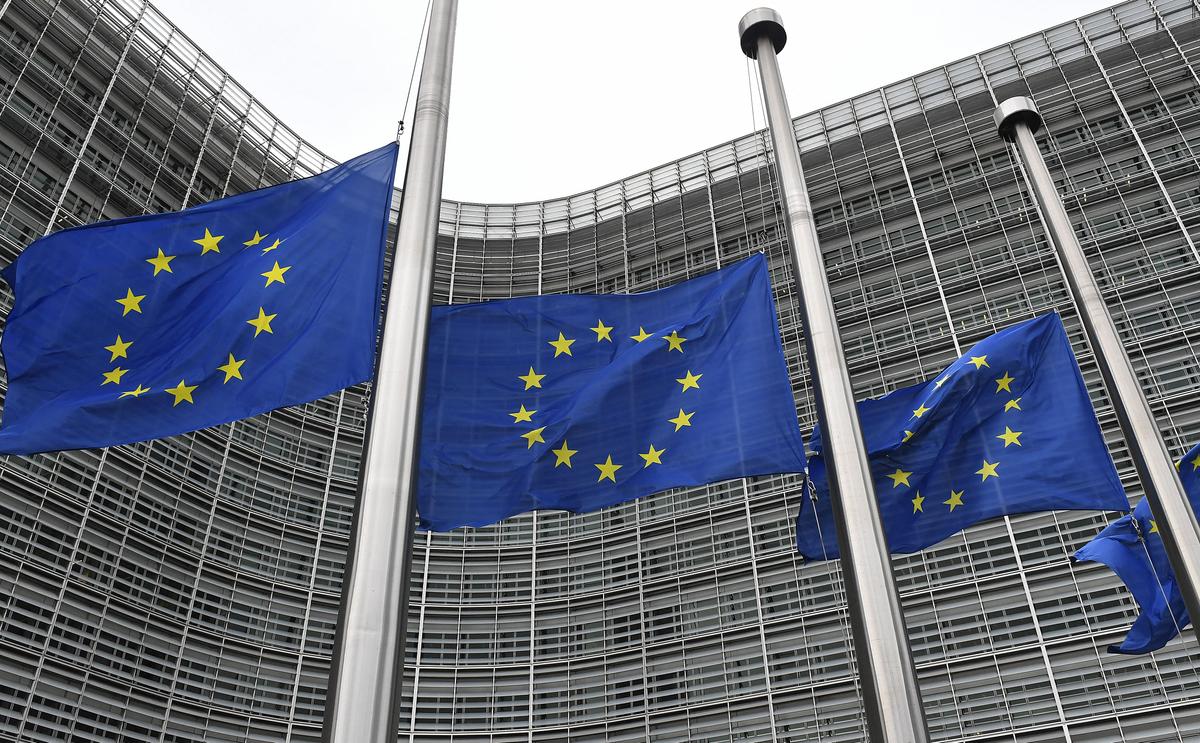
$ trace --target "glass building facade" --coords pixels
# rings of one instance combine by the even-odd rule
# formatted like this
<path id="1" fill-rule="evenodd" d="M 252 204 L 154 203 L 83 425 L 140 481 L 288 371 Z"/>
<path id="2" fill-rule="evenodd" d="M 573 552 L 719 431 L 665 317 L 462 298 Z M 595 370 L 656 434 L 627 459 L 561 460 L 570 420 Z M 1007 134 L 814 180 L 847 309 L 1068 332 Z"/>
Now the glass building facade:
<path id="1" fill-rule="evenodd" d="M 1048 123 L 1039 139 L 1168 443 L 1179 455 L 1200 436 L 1200 7 L 1193 0 L 1133 0 L 805 115 L 794 121 L 855 390 L 862 398 L 929 378 L 983 335 L 1052 308 L 1063 313 L 1115 459 L 1133 500 L 1141 495 L 1037 211 L 1013 153 L 997 136 L 990 116 L 997 102 L 1015 94 L 1033 97 Z M 166 440 L 109 449 L 0 459 L 0 739 L 24 741 L 316 741 L 319 736 L 363 435 L 367 388 L 354 388 L 308 405 Z M 532 513 L 490 528 L 416 536 L 400 740 L 439 743 L 557 741 L 862 741 L 865 735 L 840 569 L 835 562 L 802 563 L 793 553 L 793 522 L 803 494 L 798 478 L 780 475 L 672 491 L 587 516 Z M 0 258 L 7 261 L 45 231 L 99 219 L 174 209 L 322 170 L 333 162 L 277 119 L 152 6 L 132 0 L 11 0 L 0 4 Z M 1133 601 L 1106 569 L 1067 560 L 1111 515 L 1073 511 L 990 521 L 895 564 L 930 727 L 936 741 L 1157 743 L 1200 740 L 1200 679 L 1191 635 L 1143 658 L 1107 655 L 1134 615 Z M 756 133 L 587 193 L 538 203 L 493 205 L 443 202 L 435 301 L 456 303 L 539 293 L 639 291 L 664 286 L 763 250 L 769 257 L 797 405 L 806 430 L 814 419 L 776 185 L 763 133 Z"/>

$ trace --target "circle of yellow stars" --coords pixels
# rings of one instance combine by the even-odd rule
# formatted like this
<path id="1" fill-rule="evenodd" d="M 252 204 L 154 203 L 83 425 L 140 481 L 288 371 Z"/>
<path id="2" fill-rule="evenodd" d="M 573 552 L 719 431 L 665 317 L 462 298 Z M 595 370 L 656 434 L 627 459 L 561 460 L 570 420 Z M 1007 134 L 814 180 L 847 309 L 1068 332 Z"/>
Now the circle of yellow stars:
<path id="1" fill-rule="evenodd" d="M 110 356 L 108 364 L 118 364 L 102 374 L 101 386 L 113 385 L 120 390 L 124 376 L 131 371 L 118 363 L 118 359 L 124 359 L 128 364 L 130 349 L 135 345 L 135 338 L 126 339 L 119 332 L 112 344 L 103 346 Z M 162 247 L 157 247 L 153 256 L 144 260 L 153 268 L 149 280 L 159 279 L 161 273 L 175 275 L 172 264 L 180 255 L 168 255 Z M 189 384 L 184 378 L 172 387 L 164 387 L 162 391 L 170 395 L 172 408 L 183 403 L 195 405 L 193 394 L 201 383 Z M 127 287 L 125 295 L 114 300 L 121 306 L 122 319 L 132 313 L 143 314 L 142 302 L 147 299 L 148 293 L 138 293 L 131 287 Z M 222 385 L 234 380 L 244 380 L 242 368 L 248 359 L 239 359 L 230 351 L 225 362 L 215 367 L 215 371 L 223 374 Z M 205 226 L 203 236 L 190 241 L 199 247 L 199 256 L 215 253 L 220 255 L 224 235 L 215 235 Z M 261 305 L 256 316 L 245 321 L 254 329 L 254 339 L 263 333 L 274 334 L 272 323 L 277 317 L 277 313 L 269 313 Z M 284 266 L 274 259 L 272 267 L 259 275 L 265 279 L 264 290 L 275 284 L 287 285 L 286 275 L 294 266 Z M 129 397 L 137 398 L 154 390 L 139 383 L 135 387 L 118 392 L 118 399 Z M 255 230 L 253 237 L 243 242 L 244 249 L 256 248 L 271 236 Z M 263 256 L 280 248 L 285 239 L 279 238 L 260 250 Z"/>
<path id="2" fill-rule="evenodd" d="M 1001 376 L 992 380 L 996 384 L 995 395 L 1006 391 L 1012 398 L 1006 401 L 1002 412 L 1021 411 L 1021 397 L 1015 396 L 1011 386 L 1016 379 L 1006 369 Z M 990 461 L 985 458 L 974 474 L 979 475 L 981 484 L 992 478 L 1000 478 L 1000 461 Z M 1003 448 L 1022 445 L 1020 439 L 1023 432 L 1014 430 L 1006 422 L 1003 432 L 994 437 L 1003 442 Z M 917 427 L 915 422 L 931 411 L 925 404 L 928 400 L 920 403 L 918 408 L 912 411 L 912 428 L 903 430 L 902 443 L 907 443 L 915 434 Z M 966 505 L 967 488 L 960 490 L 951 489 L 947 500 L 941 502 L 951 512 Z M 915 473 L 898 467 L 895 472 L 885 475 L 892 483 L 892 489 L 900 487 L 912 487 L 909 478 Z M 911 501 L 913 514 L 924 513 L 926 497 L 918 489 Z M 985 355 L 969 356 L 967 363 L 976 369 L 991 368 Z M 953 371 L 936 379 L 934 389 L 940 389 L 949 379 Z M 1197 468 L 1200 469 L 1200 457 L 1197 457 Z"/>
<path id="3" fill-rule="evenodd" d="M 607 481 L 617 484 L 617 474 L 625 465 L 614 461 L 611 453 L 606 453 L 604 461 L 592 464 L 598 471 L 597 483 Z M 580 450 L 570 448 L 568 440 L 564 437 L 558 447 L 549 450 L 555 455 L 554 467 L 564 466 L 573 470 L 573 458 Z M 579 339 L 567 338 L 561 330 L 555 338 L 546 341 L 554 350 L 553 360 L 562 356 L 573 357 L 573 346 Z M 523 385 L 523 391 L 543 388 L 542 382 L 549 374 L 540 372 L 531 365 L 526 373 L 516 377 Z M 651 441 L 646 452 L 637 454 L 643 461 L 642 469 L 663 464 L 663 455 L 667 452 L 666 448 L 659 448 Z M 684 354 L 684 344 L 688 339 L 680 335 L 678 330 L 672 330 L 669 334 L 661 335 L 660 339 L 666 343 L 665 351 Z M 595 335 L 595 343 L 615 343 L 612 334 L 615 328 L 598 318 L 596 326 L 589 328 Z M 692 389 L 699 390 L 703 374 L 696 374 L 688 368 L 684 377 L 676 379 L 682 395 Z M 534 445 L 547 443 L 543 435 L 548 426 L 539 426 L 519 435 L 525 442 L 525 450 L 532 449 Z M 677 414 L 666 421 L 675 425 L 674 432 L 693 425 L 691 420 L 697 411 L 685 411 L 681 406 Z M 507 414 L 513 418 L 513 423 L 535 423 L 533 416 L 538 413 L 538 409 L 529 409 L 523 402 L 518 410 Z M 654 334 L 647 331 L 644 326 L 639 326 L 637 333 L 627 337 L 639 344 L 654 338 Z"/>

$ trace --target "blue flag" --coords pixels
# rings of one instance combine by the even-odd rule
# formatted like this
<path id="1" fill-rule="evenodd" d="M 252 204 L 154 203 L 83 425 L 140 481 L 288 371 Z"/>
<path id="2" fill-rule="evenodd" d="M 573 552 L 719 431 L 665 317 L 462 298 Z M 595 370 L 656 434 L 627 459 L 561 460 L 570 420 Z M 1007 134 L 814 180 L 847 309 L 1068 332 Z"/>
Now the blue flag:
<path id="1" fill-rule="evenodd" d="M 1109 652 L 1128 654 L 1146 653 L 1163 647 L 1191 622 L 1182 595 L 1167 557 L 1157 525 L 1150 511 L 1148 500 L 1143 499 L 1132 511 L 1108 526 L 1073 555 L 1076 560 L 1098 562 L 1107 566 L 1123 581 L 1142 610 L 1121 645 L 1109 646 Z M 1194 511 L 1200 509 L 1200 444 L 1191 449 L 1177 465 L 1182 483 Z"/>
<path id="2" fill-rule="evenodd" d="M 892 553 L 911 553 L 926 548 L 974 523 L 1008 514 L 1061 509 L 1128 510 L 1128 503 L 1101 434 L 1083 381 L 1058 314 L 1051 313 L 1010 327 L 985 339 L 931 381 L 857 404 L 884 529 Z M 798 551 L 809 560 L 832 559 L 839 554 L 818 430 L 813 432 L 809 473 L 816 492 L 815 502 L 806 498 L 796 522 Z"/>
<path id="3" fill-rule="evenodd" d="M 434 308 L 429 337 L 418 492 L 419 524 L 433 530 L 486 525 L 535 508 L 589 512 L 669 488 L 752 475 L 803 471 L 803 446 L 776 322 L 765 258 L 757 255 L 732 266 L 660 291 L 631 295 L 550 295 Z"/>
<path id="4" fill-rule="evenodd" d="M 16 298 L 2 341 L 9 386 L 0 434 L 0 453 L 15 454 L 116 445 L 177 434 L 312 400 L 372 376 L 384 243 L 397 154 L 395 143 L 316 176 L 215 201 L 176 213 L 134 217 L 64 230 L 34 242 L 0 276 L 14 288 Z"/>

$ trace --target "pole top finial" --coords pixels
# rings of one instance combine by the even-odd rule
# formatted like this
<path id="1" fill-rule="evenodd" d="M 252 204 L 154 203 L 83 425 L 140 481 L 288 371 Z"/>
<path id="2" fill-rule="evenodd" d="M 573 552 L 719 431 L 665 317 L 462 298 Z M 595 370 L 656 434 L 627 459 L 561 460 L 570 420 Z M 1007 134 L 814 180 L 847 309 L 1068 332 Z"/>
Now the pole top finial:
<path id="1" fill-rule="evenodd" d="M 777 54 L 786 45 L 787 35 L 782 24 L 782 19 L 779 13 L 771 8 L 761 7 L 750 11 L 743 16 L 738 25 L 741 50 L 752 59 L 757 59 L 757 42 L 760 37 L 765 35 L 770 39 Z"/>
<path id="2" fill-rule="evenodd" d="M 1034 101 L 1028 97 L 1022 96 L 1007 98 L 995 109 L 993 116 L 994 121 L 1001 136 L 1007 140 L 1012 140 L 1013 126 L 1018 122 L 1025 122 L 1033 133 L 1041 128 L 1043 121 Z"/>

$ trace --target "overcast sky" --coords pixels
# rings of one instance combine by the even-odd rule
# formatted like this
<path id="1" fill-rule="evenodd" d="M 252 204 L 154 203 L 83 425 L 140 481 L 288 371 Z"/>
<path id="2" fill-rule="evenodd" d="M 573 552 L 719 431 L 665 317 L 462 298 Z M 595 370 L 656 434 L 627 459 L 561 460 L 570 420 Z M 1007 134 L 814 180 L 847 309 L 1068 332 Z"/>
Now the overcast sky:
<path id="1" fill-rule="evenodd" d="M 591 189 L 751 132 L 764 121 L 751 97 L 747 63 L 737 44 L 737 22 L 754 2 L 659 0 L 460 0 L 444 196 L 454 200 L 502 203 L 556 198 Z M 161 10 L 277 116 L 320 149 L 341 160 L 376 147 L 392 138 L 403 104 L 427 2 L 415 0 L 157 0 Z M 1099 0 L 839 0 L 775 0 L 790 38 L 779 59 L 793 115 L 810 111 L 1107 6 Z"/>

